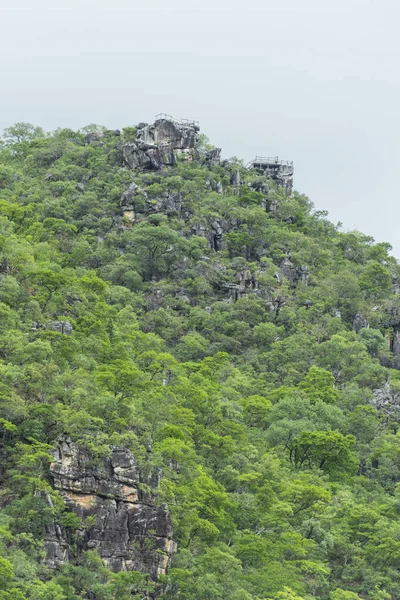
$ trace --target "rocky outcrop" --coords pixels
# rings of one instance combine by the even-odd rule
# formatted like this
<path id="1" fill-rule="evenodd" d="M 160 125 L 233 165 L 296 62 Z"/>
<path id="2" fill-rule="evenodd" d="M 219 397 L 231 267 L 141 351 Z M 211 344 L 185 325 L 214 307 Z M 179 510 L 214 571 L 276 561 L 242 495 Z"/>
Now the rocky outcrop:
<path id="1" fill-rule="evenodd" d="M 84 137 L 84 141 L 85 145 L 89 145 L 99 141 L 104 135 L 105 134 L 101 131 L 95 131 L 91 132 L 88 132 Z"/>
<path id="2" fill-rule="evenodd" d="M 65 335 L 70 335 L 73 331 L 73 327 L 71 323 L 67 321 L 50 321 L 45 325 L 35 322 L 34 321 L 32 329 L 36 330 L 45 328 Z"/>
<path id="3" fill-rule="evenodd" d="M 231 173 L 230 180 L 230 184 L 235 187 L 239 187 L 241 183 L 240 171 L 237 169 L 236 169 Z"/>
<path id="4" fill-rule="evenodd" d="M 290 258 L 285 258 L 281 266 L 280 270 L 277 276 L 278 281 L 280 281 L 280 275 L 284 276 L 289 280 L 291 284 L 295 284 L 301 281 L 307 285 L 309 278 L 309 270 L 307 266 L 303 265 L 295 267 L 289 259 Z"/>
<path id="5" fill-rule="evenodd" d="M 212 168 L 220 164 L 221 157 L 221 153 L 222 149 L 220 148 L 215 148 L 205 153 L 205 159 L 206 165 L 211 168 Z"/>
<path id="6" fill-rule="evenodd" d="M 193 121 L 176 120 L 171 117 L 166 116 L 155 120 L 153 124 L 147 125 L 145 124 L 139 127 L 137 133 L 137 140 L 149 145 L 167 145 L 174 149 L 179 149 L 181 150 L 194 148 L 199 138 L 199 125 Z"/>
<path id="7" fill-rule="evenodd" d="M 147 214 L 164 212 L 169 215 L 178 214 L 180 213 L 182 205 L 182 195 L 178 192 L 174 193 L 170 193 L 166 192 L 163 196 L 155 198 L 156 199 L 147 198 L 145 204 L 145 211 Z"/>
<path id="8" fill-rule="evenodd" d="M 249 184 L 249 187 L 253 190 L 264 194 L 268 194 L 269 189 L 269 185 L 265 179 L 257 179 Z"/>
<path id="9" fill-rule="evenodd" d="M 400 421 L 400 393 L 396 392 L 392 390 L 389 382 L 387 382 L 384 387 L 378 389 L 374 389 L 371 404 L 378 410 L 397 421 Z"/>
<path id="10" fill-rule="evenodd" d="M 355 332 L 358 333 L 364 328 L 368 328 L 368 321 L 359 313 L 357 313 L 354 318 L 353 320 L 352 327 Z"/>
<path id="11" fill-rule="evenodd" d="M 393 331 L 390 337 L 390 349 L 393 354 L 393 368 L 400 369 L 400 330 L 396 328 Z"/>
<path id="12" fill-rule="evenodd" d="M 257 280 L 255 275 L 251 273 L 249 269 L 245 267 L 242 267 L 237 270 L 236 274 L 236 278 L 240 285 L 244 288 L 249 288 L 255 290 L 257 289 Z"/>
<path id="13" fill-rule="evenodd" d="M 131 169 L 138 169 L 136 168 L 158 170 L 165 166 L 174 166 L 176 163 L 176 157 L 173 148 L 168 145 L 161 145 L 157 146 L 138 141 L 122 145 L 122 155 L 125 162 Z"/>
<path id="14" fill-rule="evenodd" d="M 176 545 L 172 538 L 171 518 L 166 506 L 156 506 L 152 495 L 141 491 L 141 483 L 152 484 L 149 480 L 143 481 L 133 456 L 127 449 L 113 447 L 110 457 L 97 460 L 86 450 L 71 441 L 68 436 L 64 436 L 59 441 L 54 452 L 54 460 L 50 466 L 50 477 L 54 488 L 59 490 L 69 509 L 84 520 L 91 516 L 93 523 L 78 530 L 75 541 L 79 552 L 95 548 L 112 571 L 136 570 L 148 573 L 155 579 L 165 573 L 171 556 L 176 550 Z M 61 530 L 55 526 L 48 528 L 45 542 L 48 564 L 54 567 L 70 560 L 68 546 Z"/>
<path id="15" fill-rule="evenodd" d="M 206 179 L 205 183 L 208 190 L 217 192 L 218 194 L 222 194 L 223 192 L 223 188 L 222 183 L 221 181 L 217 181 Z"/>

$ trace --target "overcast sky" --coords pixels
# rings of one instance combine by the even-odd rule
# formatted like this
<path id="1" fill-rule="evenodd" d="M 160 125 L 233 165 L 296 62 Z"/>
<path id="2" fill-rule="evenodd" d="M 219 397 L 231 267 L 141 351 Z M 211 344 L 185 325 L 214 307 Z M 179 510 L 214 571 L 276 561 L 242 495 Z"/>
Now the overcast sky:
<path id="1" fill-rule="evenodd" d="M 396 0 L 171 0 L 0 0 L 0 130 L 17 121 L 27 121 L 48 129 L 67 126 L 77 129 L 92 122 L 114 128 L 151 120 L 159 112 L 199 120 L 203 131 L 214 144 L 222 147 L 225 158 L 234 155 L 250 160 L 256 154 L 295 160 L 295 188 L 309 196 L 319 210 L 327 209 L 333 222 L 341 221 L 346 229 L 355 228 L 393 245 L 395 255 L 400 258 L 398 175 L 400 156 L 400 80 L 399 69 L 400 37 L 398 33 L 400 6 Z"/>

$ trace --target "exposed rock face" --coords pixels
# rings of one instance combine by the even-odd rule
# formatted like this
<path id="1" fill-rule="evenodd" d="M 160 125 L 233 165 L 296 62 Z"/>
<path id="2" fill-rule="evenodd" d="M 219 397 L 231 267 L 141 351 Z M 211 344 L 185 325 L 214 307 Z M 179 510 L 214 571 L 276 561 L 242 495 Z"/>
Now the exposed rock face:
<path id="1" fill-rule="evenodd" d="M 257 289 L 257 281 L 256 276 L 252 274 L 250 270 L 246 268 L 239 268 L 236 273 L 236 279 L 244 288 Z"/>
<path id="2" fill-rule="evenodd" d="M 169 146 L 174 149 L 191 149 L 195 147 L 199 137 L 199 127 L 197 123 L 189 121 L 178 121 L 172 118 L 160 118 L 150 125 L 145 125 L 139 128 L 138 127 L 137 138 L 140 141 L 150 145 L 160 145 L 164 144 Z"/>
<path id="3" fill-rule="evenodd" d="M 393 391 L 391 388 L 389 383 L 385 383 L 387 384 L 382 388 L 377 389 L 373 390 L 373 397 L 371 403 L 375 408 L 383 412 L 394 419 L 398 421 L 400 420 L 400 394 Z"/>
<path id="4" fill-rule="evenodd" d="M 258 291 L 258 285 L 256 276 L 246 267 L 237 267 L 236 274 L 236 282 L 225 282 L 220 284 L 221 289 L 227 290 L 227 299 L 231 301 L 235 302 L 244 295 Z"/>
<path id="5" fill-rule="evenodd" d="M 399 329 L 395 329 L 392 334 L 390 340 L 390 350 L 393 352 L 394 356 L 393 363 L 393 367 L 397 369 L 400 369 L 400 331 Z"/>
<path id="6" fill-rule="evenodd" d="M 269 190 L 269 186 L 266 180 L 264 179 L 258 179 L 250 183 L 250 188 L 254 190 L 255 191 L 267 194 Z"/>
<path id="7" fill-rule="evenodd" d="M 235 187 L 239 187 L 241 182 L 240 174 L 239 170 L 235 169 L 232 173 L 230 177 L 230 184 Z"/>
<path id="8" fill-rule="evenodd" d="M 85 144 L 88 145 L 92 144 L 100 140 L 103 136 L 103 132 L 99 131 L 97 132 L 90 132 L 85 135 L 84 140 Z"/>
<path id="9" fill-rule="evenodd" d="M 147 198 L 145 204 L 145 213 L 154 213 L 165 212 L 168 214 L 179 214 L 181 210 L 182 204 L 182 198 L 181 193 L 177 192 L 175 193 L 167 193 L 163 196 L 155 199 L 151 199 Z"/>
<path id="10" fill-rule="evenodd" d="M 364 328 L 368 328 L 368 321 L 359 313 L 358 312 L 354 318 L 352 326 L 354 331 L 358 334 L 360 330 Z"/>
<path id="11" fill-rule="evenodd" d="M 46 327 L 51 330 L 56 331 L 65 335 L 69 335 L 72 333 L 73 329 L 72 324 L 66 321 L 52 321 L 48 323 Z"/>
<path id="12" fill-rule="evenodd" d="M 176 545 L 172 538 L 172 529 L 170 516 L 166 506 L 156 507 L 151 496 L 140 491 L 139 484 L 143 482 L 132 454 L 127 450 L 120 448 L 113 448 L 111 457 L 95 462 L 89 452 L 72 442 L 68 436 L 64 436 L 59 442 L 54 453 L 54 461 L 50 467 L 50 474 L 54 487 L 59 490 L 69 508 L 84 519 L 90 516 L 96 517 L 95 524 L 78 532 L 76 539 L 77 545 L 80 550 L 96 549 L 110 569 L 114 571 L 133 570 L 150 573 L 151 577 L 156 578 L 165 573 L 170 557 L 176 550 Z M 53 566 L 69 560 L 67 545 L 60 530 L 49 528 L 46 543 L 46 547 L 49 565 Z"/>
<path id="13" fill-rule="evenodd" d="M 211 168 L 220 164 L 220 158 L 222 149 L 220 148 L 214 148 L 206 153 L 205 157 L 205 161 L 207 165 Z"/>
<path id="14" fill-rule="evenodd" d="M 296 284 L 297 282 L 301 281 L 307 285 L 309 278 L 309 271 L 308 267 L 304 265 L 295 267 L 289 259 L 290 258 L 286 258 L 283 262 L 280 269 L 280 275 L 287 277 L 292 284 Z M 278 276 L 278 280 L 280 279 Z"/>
<path id="15" fill-rule="evenodd" d="M 133 215 L 137 209 L 137 201 L 140 196 L 145 200 L 147 197 L 147 193 L 134 182 L 131 182 L 127 190 L 122 193 L 120 199 L 120 205 L 124 212 L 133 212 Z"/>
<path id="16" fill-rule="evenodd" d="M 130 168 L 134 169 L 138 168 L 158 170 L 164 166 L 174 166 L 176 163 L 176 157 L 173 148 L 168 145 L 163 145 L 157 146 L 138 141 L 140 142 L 124 144 L 122 147 L 122 154 L 125 161 Z"/>
<path id="17" fill-rule="evenodd" d="M 223 189 L 222 182 L 220 181 L 211 181 L 207 179 L 205 182 L 206 186 L 208 190 L 218 192 L 216 193 L 221 194 L 223 193 Z"/>

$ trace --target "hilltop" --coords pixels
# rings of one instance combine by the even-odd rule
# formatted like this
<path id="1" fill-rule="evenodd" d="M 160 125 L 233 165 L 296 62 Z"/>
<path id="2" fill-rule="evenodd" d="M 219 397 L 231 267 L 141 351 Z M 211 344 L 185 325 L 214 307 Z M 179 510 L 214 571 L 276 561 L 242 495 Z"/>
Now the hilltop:
<path id="1" fill-rule="evenodd" d="M 358 232 L 341 232 L 305 195 L 293 190 L 294 167 L 290 161 L 258 157 L 248 166 L 238 158 L 225 159 L 200 131 L 199 123 L 160 115 L 155 122 L 113 131 L 93 125 L 79 131 L 63 129 L 50 133 L 22 122 L 5 130 L 0 150 L 0 600 L 158 599 L 203 600 L 400 599 L 399 453 L 400 333 L 400 266 L 386 245 Z"/>

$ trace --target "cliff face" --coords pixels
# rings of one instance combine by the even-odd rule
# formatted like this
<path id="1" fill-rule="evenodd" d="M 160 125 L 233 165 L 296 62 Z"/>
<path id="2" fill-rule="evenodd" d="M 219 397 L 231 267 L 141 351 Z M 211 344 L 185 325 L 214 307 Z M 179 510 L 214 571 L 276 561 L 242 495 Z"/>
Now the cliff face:
<path id="1" fill-rule="evenodd" d="M 138 128 L 138 139 L 144 143 L 160 145 L 165 144 L 169 145 L 175 149 L 190 149 L 194 148 L 199 136 L 199 126 L 195 122 L 187 121 L 178 121 L 174 120 L 170 117 L 165 116 L 160 118 L 156 119 L 155 123 Z"/>
<path id="2" fill-rule="evenodd" d="M 176 166 L 177 160 L 175 151 L 179 152 L 192 153 L 199 138 L 199 126 L 193 122 L 181 122 L 168 118 L 161 118 L 156 120 L 154 124 L 138 127 L 137 138 L 136 142 L 122 145 L 121 149 L 124 162 L 132 169 L 158 170 L 165 166 Z"/>
<path id="3" fill-rule="evenodd" d="M 77 531 L 75 541 L 80 551 L 96 549 L 107 565 L 112 571 L 135 570 L 149 573 L 155 579 L 165 573 L 170 557 L 176 550 L 176 545 L 172 538 L 172 529 L 170 515 L 166 506 L 156 507 L 152 496 L 141 493 L 139 486 L 142 481 L 133 456 L 129 451 L 119 448 L 113 448 L 111 457 L 95 462 L 89 453 L 72 442 L 66 435 L 58 444 L 54 453 L 54 461 L 50 467 L 50 474 L 54 487 L 59 490 L 68 507 L 81 518 L 94 517 L 94 524 Z M 49 566 L 56 566 L 69 561 L 69 552 L 65 537 L 58 526 L 48 528 L 46 543 L 47 559 Z"/>

